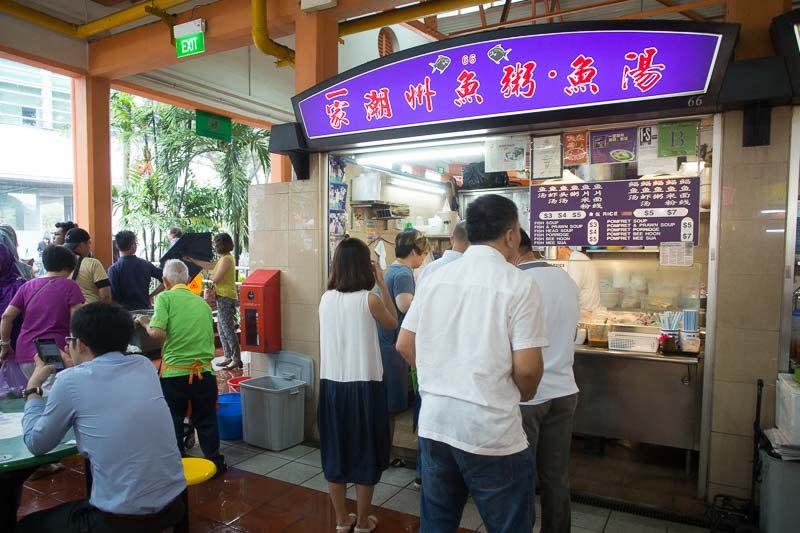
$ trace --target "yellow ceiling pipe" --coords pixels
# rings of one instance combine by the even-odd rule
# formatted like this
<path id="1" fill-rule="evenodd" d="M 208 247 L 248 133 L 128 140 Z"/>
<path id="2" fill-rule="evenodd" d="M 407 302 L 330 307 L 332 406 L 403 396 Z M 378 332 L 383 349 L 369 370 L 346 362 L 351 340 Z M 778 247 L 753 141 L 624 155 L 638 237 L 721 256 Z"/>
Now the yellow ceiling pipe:
<path id="1" fill-rule="evenodd" d="M 255 46 L 263 53 L 276 57 L 278 61 L 276 63 L 278 67 L 289 65 L 293 67 L 295 62 L 295 51 L 269 38 L 267 22 L 267 15 L 266 0 L 251 0 L 252 36 Z"/>
<path id="2" fill-rule="evenodd" d="M 128 24 L 150 15 L 145 9 L 147 7 L 152 7 L 157 9 L 164 10 L 186 3 L 188 0 L 149 0 L 121 10 L 96 20 L 89 22 L 78 27 L 78 37 L 82 39 L 88 38 L 114 28 Z"/>
<path id="3" fill-rule="evenodd" d="M 444 12 L 453 11 L 486 3 L 486 0 L 431 0 L 422 3 L 386 11 L 346 21 L 339 24 L 339 36 L 341 37 L 390 25 L 397 24 L 435 15 Z"/>
<path id="4" fill-rule="evenodd" d="M 9 0 L 0 0 L 0 12 L 25 20 L 39 26 L 76 38 L 78 26 L 75 24 L 68 23 L 51 16 Z"/>
<path id="5" fill-rule="evenodd" d="M 68 23 L 39 11 L 29 8 L 11 0 L 0 0 L 0 11 L 32 23 L 36 25 L 50 29 L 78 39 L 86 39 L 120 26 L 133 22 L 150 15 L 144 8 L 153 7 L 164 10 L 184 3 L 188 0 L 151 0 L 123 9 L 105 17 L 80 25 Z"/>

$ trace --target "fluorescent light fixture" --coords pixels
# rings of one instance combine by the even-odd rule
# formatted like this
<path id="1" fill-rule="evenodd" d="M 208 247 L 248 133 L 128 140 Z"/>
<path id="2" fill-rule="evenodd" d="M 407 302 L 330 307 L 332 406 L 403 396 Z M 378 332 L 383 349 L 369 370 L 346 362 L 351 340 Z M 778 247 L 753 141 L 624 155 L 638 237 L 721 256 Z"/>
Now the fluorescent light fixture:
<path id="1" fill-rule="evenodd" d="M 433 194 L 444 194 L 445 190 L 441 187 L 436 186 L 432 184 L 425 183 L 420 180 L 398 176 L 390 176 L 387 181 L 393 185 L 404 188 Z"/>
<path id="2" fill-rule="evenodd" d="M 783 229 L 766 229 L 766 233 L 783 233 L 786 231 Z"/>
<path id="3" fill-rule="evenodd" d="M 765 209 L 760 211 L 761 214 L 785 214 L 785 209 Z"/>
<path id="4" fill-rule="evenodd" d="M 356 163 L 360 165 L 377 164 L 382 164 L 385 166 L 390 166 L 394 163 L 417 161 L 427 161 L 445 158 L 450 159 L 461 157 L 480 155 L 484 154 L 484 147 L 482 143 L 480 144 L 470 144 L 445 148 L 439 147 L 417 150 L 401 150 L 390 152 L 382 152 L 356 157 Z"/>
<path id="5" fill-rule="evenodd" d="M 421 136 L 411 137 L 399 140 L 395 144 L 399 142 L 424 141 L 445 138 L 450 138 L 455 134 L 451 133 L 442 133 L 438 134 L 434 134 Z M 390 149 L 389 147 L 392 143 L 392 141 L 381 140 L 379 141 L 368 141 L 354 144 L 355 148 L 381 145 L 385 145 L 384 149 Z M 476 129 L 478 130 L 461 131 L 456 134 L 466 137 L 474 135 L 484 135 L 488 133 L 489 129 Z M 462 139 L 463 143 L 466 139 Z"/>

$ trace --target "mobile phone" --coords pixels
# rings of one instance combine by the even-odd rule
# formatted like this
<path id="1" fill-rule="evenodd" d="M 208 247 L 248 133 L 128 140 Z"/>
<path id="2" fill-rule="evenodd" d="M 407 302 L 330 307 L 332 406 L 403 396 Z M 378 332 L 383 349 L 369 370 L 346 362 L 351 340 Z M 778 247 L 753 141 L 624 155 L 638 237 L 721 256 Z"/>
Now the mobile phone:
<path id="1" fill-rule="evenodd" d="M 37 339 L 34 341 L 39 356 L 45 364 L 49 364 L 54 366 L 57 372 L 65 368 L 61 355 L 55 339 Z"/>

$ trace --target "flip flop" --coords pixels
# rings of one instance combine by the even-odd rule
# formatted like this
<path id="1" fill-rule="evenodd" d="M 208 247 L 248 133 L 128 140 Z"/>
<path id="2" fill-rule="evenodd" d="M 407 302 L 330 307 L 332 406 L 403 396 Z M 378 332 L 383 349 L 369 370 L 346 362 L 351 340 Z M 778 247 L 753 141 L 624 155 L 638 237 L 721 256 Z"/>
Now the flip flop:
<path id="1" fill-rule="evenodd" d="M 377 528 L 378 524 L 378 518 L 374 515 L 368 515 L 368 519 L 371 523 L 371 528 L 361 528 L 355 527 L 353 530 L 354 533 L 372 533 Z"/>

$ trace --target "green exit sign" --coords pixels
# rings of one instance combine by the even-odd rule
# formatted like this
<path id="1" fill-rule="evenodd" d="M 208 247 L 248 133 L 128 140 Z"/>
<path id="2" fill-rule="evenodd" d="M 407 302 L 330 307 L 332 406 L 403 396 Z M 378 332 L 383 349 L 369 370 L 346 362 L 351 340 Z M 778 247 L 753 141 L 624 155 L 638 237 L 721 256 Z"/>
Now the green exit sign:
<path id="1" fill-rule="evenodd" d="M 181 58 L 202 53 L 205 52 L 204 33 L 201 32 L 187 35 L 181 37 L 177 37 L 175 41 L 177 58 Z"/>

